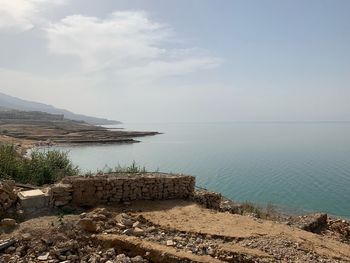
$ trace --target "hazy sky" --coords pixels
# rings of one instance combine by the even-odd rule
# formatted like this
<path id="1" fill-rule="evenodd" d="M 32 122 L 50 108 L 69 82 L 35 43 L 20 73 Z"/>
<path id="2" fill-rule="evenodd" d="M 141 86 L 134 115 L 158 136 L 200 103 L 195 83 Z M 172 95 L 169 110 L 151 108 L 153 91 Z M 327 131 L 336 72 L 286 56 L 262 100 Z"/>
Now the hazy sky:
<path id="1" fill-rule="evenodd" d="M 55 105 L 79 113 L 111 118 L 127 122 L 255 121 L 338 120 L 350 120 L 350 1 L 346 0 L 258 0 L 254 1 L 244 0 L 98 0 L 0 0 L 0 91 L 11 95 Z"/>

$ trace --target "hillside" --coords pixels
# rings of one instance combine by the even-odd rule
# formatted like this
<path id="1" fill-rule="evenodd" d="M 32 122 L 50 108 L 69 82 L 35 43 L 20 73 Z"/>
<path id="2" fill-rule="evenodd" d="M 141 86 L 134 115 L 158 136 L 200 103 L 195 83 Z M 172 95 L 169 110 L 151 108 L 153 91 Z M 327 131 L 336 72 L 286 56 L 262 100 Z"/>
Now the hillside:
<path id="1" fill-rule="evenodd" d="M 93 125 L 103 125 L 120 124 L 121 122 L 113 120 L 109 120 L 104 118 L 100 118 L 83 115 L 74 113 L 64 109 L 60 109 L 53 106 L 41 103 L 30 101 L 25 100 L 11 96 L 5 94 L 0 92 L 0 110 L 4 110 L 13 109 L 23 111 L 38 111 L 53 114 L 63 115 L 67 119 L 78 121 L 83 121 Z"/>

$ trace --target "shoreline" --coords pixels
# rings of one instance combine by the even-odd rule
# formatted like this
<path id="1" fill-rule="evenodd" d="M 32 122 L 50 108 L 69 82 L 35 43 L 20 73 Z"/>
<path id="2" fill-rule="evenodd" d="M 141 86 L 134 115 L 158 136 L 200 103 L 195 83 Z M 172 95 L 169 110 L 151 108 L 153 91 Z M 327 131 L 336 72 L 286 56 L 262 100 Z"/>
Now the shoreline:
<path id="1" fill-rule="evenodd" d="M 86 247 L 86 242 L 58 253 L 56 247 L 61 247 L 61 240 L 68 241 L 91 240 L 90 246 L 100 254 L 107 253 L 104 249 L 116 248 L 119 254 L 130 256 L 143 256 L 151 262 L 167 263 L 172 262 L 224 263 L 229 262 L 311 262 L 344 263 L 350 261 L 350 223 L 343 220 L 330 220 L 326 214 L 316 214 L 287 220 L 278 220 L 272 217 L 268 218 L 258 217 L 249 212 L 241 214 L 235 213 L 236 205 L 229 207 L 218 192 L 196 191 L 194 187 L 194 177 L 180 174 L 146 173 L 126 174 L 104 174 L 92 176 L 76 176 L 63 178 L 59 183 L 39 188 L 49 196 L 49 207 L 29 213 L 30 203 L 23 203 L 24 214 L 22 220 L 17 222 L 9 218 L 0 221 L 0 229 L 6 225 L 3 244 L 7 245 L 4 255 L 0 253 L 0 258 L 15 258 L 17 249 L 24 244 L 29 248 L 41 240 L 51 239 L 39 254 L 29 249 L 19 256 L 34 259 L 44 255 L 61 262 L 65 256 L 75 255 L 76 260 L 88 255 L 92 258 L 95 252 L 81 253 Z M 62 234 L 56 239 L 57 232 Z"/>
<path id="2" fill-rule="evenodd" d="M 136 138 L 141 138 L 147 136 L 154 136 L 162 133 L 151 131 L 127 131 L 122 128 L 114 129 L 78 122 L 68 120 L 54 121 L 30 120 L 32 121 L 25 120 L 21 121 L 15 120 L 1 120 L 0 121 L 0 143 L 15 145 L 19 152 L 24 156 L 28 150 L 38 147 L 53 146 L 72 146 L 87 145 L 128 144 L 141 142 Z"/>

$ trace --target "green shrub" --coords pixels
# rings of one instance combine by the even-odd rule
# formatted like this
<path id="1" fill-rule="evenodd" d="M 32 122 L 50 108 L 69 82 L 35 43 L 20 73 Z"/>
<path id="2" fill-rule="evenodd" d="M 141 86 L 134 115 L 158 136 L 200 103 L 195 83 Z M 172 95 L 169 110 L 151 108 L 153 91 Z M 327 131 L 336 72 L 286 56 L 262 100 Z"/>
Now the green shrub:
<path id="1" fill-rule="evenodd" d="M 22 159 L 16 151 L 14 146 L 12 145 L 1 145 L 0 148 L 0 179 L 12 179 L 17 181 L 18 180 L 23 177 L 24 173 L 25 167 L 24 163 Z"/>
<path id="2" fill-rule="evenodd" d="M 31 177 L 31 183 L 38 185 L 49 184 L 56 182 L 66 176 L 71 176 L 79 174 L 78 168 L 74 166 L 68 157 L 67 153 L 55 150 L 50 150 L 45 152 L 35 151 L 31 153 L 30 158 L 28 164 L 28 169 L 30 173 Z"/>
<path id="3" fill-rule="evenodd" d="M 134 160 L 129 166 L 121 166 L 119 163 L 117 167 L 112 168 L 106 165 L 106 166 L 102 169 L 97 170 L 97 173 L 108 173 L 106 174 L 113 173 L 117 173 L 115 174 L 122 173 L 146 173 L 148 172 L 145 167 L 146 166 L 142 166 L 138 165 Z M 94 174 L 90 171 L 86 173 L 84 174 L 86 175 L 92 175 Z"/>
<path id="4" fill-rule="evenodd" d="M 73 166 L 72 162 L 70 161 L 66 152 L 62 152 L 55 150 L 50 150 L 45 152 L 33 151 L 28 158 L 26 158 L 17 153 L 14 146 L 10 145 L 0 145 L 0 179 L 11 179 L 21 183 L 28 183 L 36 185 L 51 184 L 66 176 L 77 175 L 79 171 L 77 167 Z"/>
<path id="5" fill-rule="evenodd" d="M 116 167 L 115 167 L 113 172 L 118 173 L 145 173 L 147 172 L 145 167 L 143 166 L 138 165 L 134 160 L 131 165 L 123 167 L 119 165 Z"/>

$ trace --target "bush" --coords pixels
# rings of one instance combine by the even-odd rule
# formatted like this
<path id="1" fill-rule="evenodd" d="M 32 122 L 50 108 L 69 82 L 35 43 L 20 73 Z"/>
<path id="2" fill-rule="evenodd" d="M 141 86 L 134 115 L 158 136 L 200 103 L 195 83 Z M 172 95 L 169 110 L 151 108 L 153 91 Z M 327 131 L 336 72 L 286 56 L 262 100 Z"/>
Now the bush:
<path id="1" fill-rule="evenodd" d="M 71 176 L 79 174 L 78 168 L 74 166 L 68 157 L 67 153 L 55 150 L 52 150 L 44 152 L 35 151 L 31 153 L 30 158 L 28 164 L 28 168 L 31 178 L 30 182 L 36 185 L 51 184 L 58 181 L 66 176 Z"/>
<path id="2" fill-rule="evenodd" d="M 18 181 L 22 178 L 25 173 L 24 163 L 22 159 L 16 151 L 14 146 L 12 145 L 1 145 L 0 148 L 0 179 L 12 179 Z"/>
<path id="3" fill-rule="evenodd" d="M 35 151 L 30 154 L 29 158 L 26 158 L 17 153 L 14 146 L 10 145 L 2 145 L 0 148 L 0 179 L 11 179 L 21 183 L 28 183 L 36 185 L 51 184 L 56 182 L 66 176 L 77 175 L 79 171 L 77 167 L 73 166 L 72 162 L 70 161 L 66 152 L 62 152 L 55 150 L 51 150 L 44 152 Z"/>
<path id="4" fill-rule="evenodd" d="M 119 165 L 116 167 L 115 167 L 113 172 L 118 173 L 146 173 L 147 171 L 145 167 L 143 166 L 138 165 L 134 160 L 131 165 L 127 166 L 124 167 Z"/>
<path id="5" fill-rule="evenodd" d="M 104 173 L 110 174 L 115 173 L 115 174 L 124 173 L 132 174 L 133 173 L 146 173 L 148 172 L 145 167 L 146 166 L 142 166 L 138 165 L 134 160 L 129 166 L 121 166 L 119 163 L 117 167 L 112 168 L 106 165 L 103 169 L 101 169 L 97 170 L 97 173 L 105 174 Z M 85 174 L 86 175 L 92 175 L 94 174 L 90 171 Z"/>

